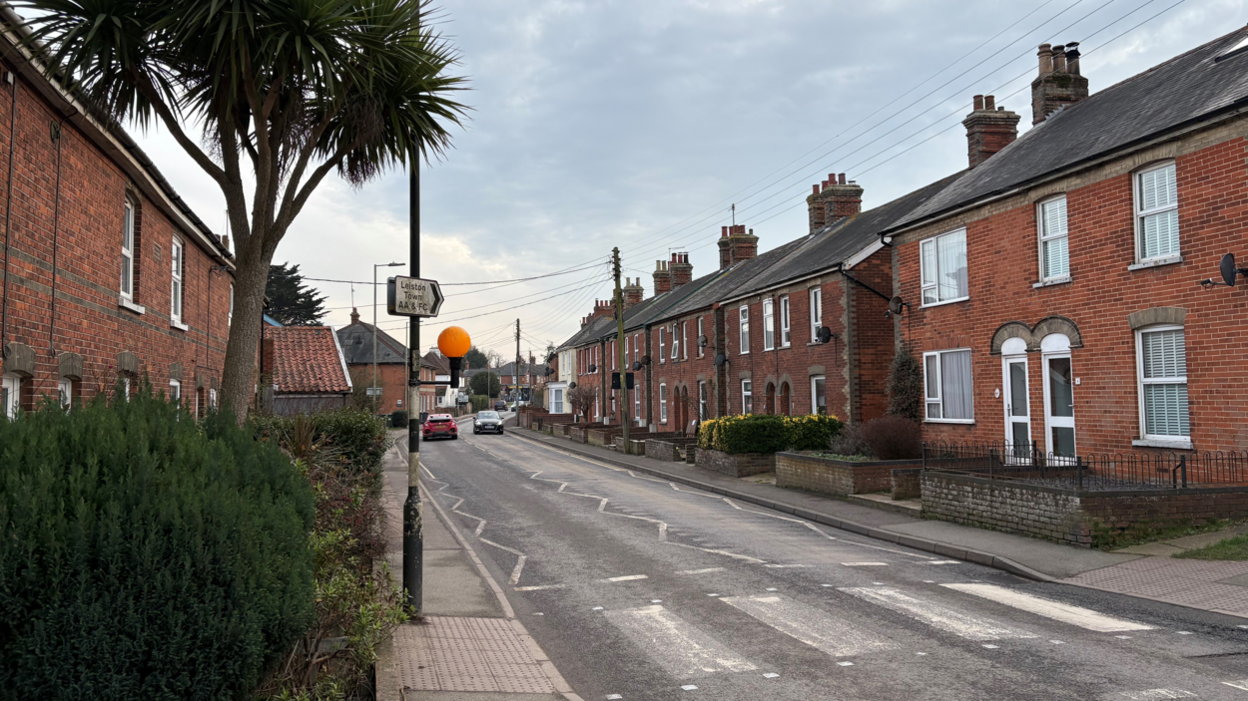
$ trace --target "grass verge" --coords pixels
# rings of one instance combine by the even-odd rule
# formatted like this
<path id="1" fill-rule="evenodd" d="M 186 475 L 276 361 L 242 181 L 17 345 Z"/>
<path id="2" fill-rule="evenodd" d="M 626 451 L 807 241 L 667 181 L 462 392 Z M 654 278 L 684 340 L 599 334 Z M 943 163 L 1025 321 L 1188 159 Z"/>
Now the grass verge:
<path id="1" fill-rule="evenodd" d="M 1201 548 L 1185 551 L 1171 556 L 1177 558 L 1207 560 L 1228 560 L 1243 561 L 1248 560 L 1248 535 L 1243 535 L 1223 540 Z"/>

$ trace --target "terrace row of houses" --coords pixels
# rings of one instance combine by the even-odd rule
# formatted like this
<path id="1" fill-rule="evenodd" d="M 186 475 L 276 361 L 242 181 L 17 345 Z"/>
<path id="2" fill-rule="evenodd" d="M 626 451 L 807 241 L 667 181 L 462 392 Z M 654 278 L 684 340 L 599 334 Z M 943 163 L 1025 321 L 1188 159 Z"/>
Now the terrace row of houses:
<path id="1" fill-rule="evenodd" d="M 696 278 L 684 252 L 656 264 L 651 297 L 631 278 L 623 291 L 625 367 L 634 374 L 634 389 L 610 389 L 611 374 L 620 364 L 613 302 L 598 302 L 576 333 L 559 347 L 547 404 L 552 413 L 569 413 L 577 387 L 594 391 L 587 419 L 616 424 L 626 404 L 631 421 L 655 431 L 687 431 L 696 420 L 729 414 L 829 412 L 849 421 L 866 421 L 886 412 L 888 369 L 898 349 L 908 349 L 924 368 L 924 440 L 1001 440 L 1063 455 L 1160 449 L 1212 451 L 1248 448 L 1248 345 L 1237 338 L 1248 318 L 1248 290 L 1199 283 L 1218 274 L 1223 254 L 1248 255 L 1248 30 L 1240 29 L 1092 95 L 1081 71 L 1077 46 L 1040 46 L 1032 94 L 1032 129 L 1018 137 L 1019 115 L 980 95 L 965 120 L 969 148 L 966 167 L 885 205 L 862 211 L 863 185 L 832 174 L 807 196 L 809 231 L 759 253 L 761 236 L 739 224 L 719 231 L 720 268 Z"/>

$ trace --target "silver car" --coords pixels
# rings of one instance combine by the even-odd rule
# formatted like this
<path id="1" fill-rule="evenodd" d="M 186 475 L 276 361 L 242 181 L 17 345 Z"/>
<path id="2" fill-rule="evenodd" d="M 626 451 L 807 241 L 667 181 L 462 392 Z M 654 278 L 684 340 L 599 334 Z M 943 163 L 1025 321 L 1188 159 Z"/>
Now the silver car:
<path id="1" fill-rule="evenodd" d="M 494 411 L 482 411 L 478 413 L 473 426 L 473 434 L 479 434 L 485 432 L 494 432 L 500 434 L 504 434 L 503 420 L 499 413 Z"/>

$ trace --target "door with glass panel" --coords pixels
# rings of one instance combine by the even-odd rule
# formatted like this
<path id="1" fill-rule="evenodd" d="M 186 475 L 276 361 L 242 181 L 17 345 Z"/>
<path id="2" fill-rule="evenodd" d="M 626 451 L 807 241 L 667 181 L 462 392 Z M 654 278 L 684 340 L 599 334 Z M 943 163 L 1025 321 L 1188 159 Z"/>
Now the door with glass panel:
<path id="1" fill-rule="evenodd" d="M 1015 358 L 1008 357 L 1003 360 L 1004 372 L 1005 440 L 1008 445 L 1009 454 L 1015 461 L 1026 460 L 1032 451 L 1028 383 L 1028 359 L 1024 356 Z"/>
<path id="2" fill-rule="evenodd" d="M 1061 355 L 1044 355 L 1044 373 L 1046 438 L 1046 451 L 1055 458 L 1073 459 L 1076 454 L 1074 404 L 1073 399 L 1073 377 L 1071 359 L 1069 354 Z"/>

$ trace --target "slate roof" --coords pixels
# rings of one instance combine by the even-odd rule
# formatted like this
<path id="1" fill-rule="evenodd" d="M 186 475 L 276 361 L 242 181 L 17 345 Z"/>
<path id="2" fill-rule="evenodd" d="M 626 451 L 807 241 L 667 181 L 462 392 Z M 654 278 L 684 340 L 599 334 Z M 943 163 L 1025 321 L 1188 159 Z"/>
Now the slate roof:
<path id="1" fill-rule="evenodd" d="M 500 376 L 511 376 L 515 375 L 514 369 L 515 364 L 514 360 L 498 368 L 490 370 Z M 531 365 L 533 377 L 544 377 L 547 366 L 543 364 L 535 363 Z M 530 363 L 521 363 L 520 368 L 519 375 L 523 377 L 529 373 Z"/>
<path id="2" fill-rule="evenodd" d="M 373 364 L 373 326 L 360 320 L 338 329 L 337 334 L 348 364 Z M 382 364 L 406 364 L 406 346 L 378 327 L 377 338 L 377 363 Z"/>
<path id="3" fill-rule="evenodd" d="M 753 258 L 739 263 L 726 270 L 717 271 L 716 277 L 697 292 L 653 317 L 652 322 L 673 318 L 712 306 L 716 302 L 722 300 L 782 259 L 795 248 L 811 237 L 807 236 L 802 238 L 782 244 L 778 247 L 762 253 Z"/>
<path id="4" fill-rule="evenodd" d="M 607 325 L 614 325 L 614 320 L 608 317 L 595 317 L 592 321 L 559 346 L 557 350 L 573 348 L 591 340 L 600 337 L 594 334 L 600 334 L 606 329 Z"/>
<path id="5" fill-rule="evenodd" d="M 350 393 L 353 389 L 346 371 L 345 360 L 333 329 L 326 326 L 290 326 L 286 327 L 271 327 L 264 329 L 264 338 L 273 340 L 273 380 L 279 394 L 337 394 Z"/>
<path id="6" fill-rule="evenodd" d="M 1022 186 L 1041 177 L 1230 110 L 1248 101 L 1248 50 L 1217 59 L 1248 35 L 1248 28 L 1241 28 L 1094 94 L 1054 114 L 910 214 L 898 220 L 894 228 L 924 220 L 969 203 Z"/>
<path id="7" fill-rule="evenodd" d="M 422 356 L 422 365 L 435 369 L 435 374 L 450 375 L 451 372 L 448 360 L 437 353 L 431 351 Z"/>
<path id="8" fill-rule="evenodd" d="M 863 212 L 852 218 L 838 222 L 795 242 L 780 259 L 764 269 L 759 270 L 734 289 L 720 296 L 717 301 L 725 301 L 757 292 L 788 282 L 802 279 L 823 270 L 839 268 L 841 264 L 877 241 L 881 232 L 956 182 L 969 171 L 962 171 L 939 180 L 887 203 Z"/>

